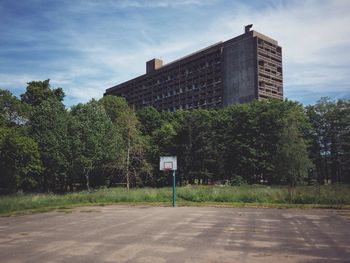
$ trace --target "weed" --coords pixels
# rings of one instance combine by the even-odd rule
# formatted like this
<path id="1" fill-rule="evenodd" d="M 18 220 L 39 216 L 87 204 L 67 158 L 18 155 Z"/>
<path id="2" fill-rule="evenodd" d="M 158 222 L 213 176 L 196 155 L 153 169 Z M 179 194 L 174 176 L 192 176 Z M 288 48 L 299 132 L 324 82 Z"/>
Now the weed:
<path id="1" fill-rule="evenodd" d="M 350 205 L 350 185 L 301 186 L 295 188 L 289 191 L 287 187 L 276 186 L 274 187 L 250 185 L 242 185 L 240 186 L 189 186 L 177 188 L 177 201 L 181 204 L 206 204 L 243 206 L 247 204 L 260 206 L 293 207 L 306 207 L 310 206 L 333 207 L 341 207 L 345 205 Z M 171 187 L 167 188 L 142 188 L 127 190 L 123 188 L 103 188 L 91 192 L 85 191 L 63 194 L 65 195 L 45 194 L 21 194 L 5 196 L 0 197 L 0 214 L 5 215 L 14 214 L 19 212 L 44 211 L 49 211 L 55 209 L 65 210 L 73 206 L 92 205 L 98 205 L 102 206 L 117 203 L 139 204 L 144 203 L 162 205 L 171 203 Z"/>

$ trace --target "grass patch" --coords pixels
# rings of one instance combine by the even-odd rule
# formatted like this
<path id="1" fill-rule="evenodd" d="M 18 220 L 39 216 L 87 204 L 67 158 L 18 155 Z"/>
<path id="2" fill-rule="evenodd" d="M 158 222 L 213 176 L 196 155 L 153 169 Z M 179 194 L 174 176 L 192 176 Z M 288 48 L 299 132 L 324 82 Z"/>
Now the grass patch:
<path id="1" fill-rule="evenodd" d="M 286 187 L 277 187 L 259 186 L 189 186 L 177 188 L 177 197 L 178 205 L 207 205 L 237 207 L 248 206 L 289 208 L 287 207 L 304 208 L 314 207 L 325 208 L 339 208 L 350 207 L 350 185 L 320 186 L 316 187 L 310 186 L 301 186 L 296 188 L 291 191 Z M 0 215 L 9 215 L 19 213 L 43 212 L 54 209 L 61 210 L 67 210 L 75 206 L 92 205 L 98 205 L 102 206 L 115 203 L 136 204 L 171 205 L 171 187 L 167 188 L 149 188 L 131 189 L 128 193 L 127 189 L 119 188 L 101 189 L 90 192 L 84 191 L 73 193 L 68 193 L 63 195 L 47 194 L 20 194 L 0 197 Z"/>
<path id="2" fill-rule="evenodd" d="M 183 200 L 195 202 L 230 202 L 253 203 L 287 204 L 311 204 L 344 205 L 350 205 L 350 185 L 304 186 L 300 186 L 290 190 L 286 187 L 275 186 L 275 187 L 256 185 L 258 186 L 248 186 L 232 186 L 212 187 L 208 186 L 194 187 L 192 186 L 179 188 L 177 193 L 179 198 Z"/>

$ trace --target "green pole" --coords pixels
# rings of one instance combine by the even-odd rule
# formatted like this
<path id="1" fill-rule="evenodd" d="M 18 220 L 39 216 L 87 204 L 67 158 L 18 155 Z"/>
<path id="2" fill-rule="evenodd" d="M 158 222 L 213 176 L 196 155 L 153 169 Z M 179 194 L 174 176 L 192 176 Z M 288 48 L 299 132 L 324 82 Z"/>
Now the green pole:
<path id="1" fill-rule="evenodd" d="M 172 186 L 173 190 L 172 188 L 173 192 L 172 201 L 173 207 L 176 207 L 176 172 L 177 171 L 173 170 L 173 188 Z"/>

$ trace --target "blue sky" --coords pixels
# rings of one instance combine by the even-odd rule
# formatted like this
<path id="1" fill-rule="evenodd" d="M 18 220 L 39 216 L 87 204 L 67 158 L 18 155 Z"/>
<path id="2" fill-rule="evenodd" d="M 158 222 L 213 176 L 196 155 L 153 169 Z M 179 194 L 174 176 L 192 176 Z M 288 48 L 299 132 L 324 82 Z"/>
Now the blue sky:
<path id="1" fill-rule="evenodd" d="M 333 98 L 350 98 L 350 0 L 311 1 L 274 1 L 174 0 L 132 0 L 128 1 L 116 0 L 91 1 L 87 0 L 28 0 L 24 1 L 8 0 L 0 0 L 0 88 L 8 89 L 16 95 L 23 93 L 28 81 L 51 79 L 52 87 L 62 87 L 66 94 L 65 102 L 67 106 L 101 97 L 106 89 L 121 82 L 145 73 L 145 62 L 155 57 L 160 58 L 166 63 L 222 40 L 226 40 L 243 33 L 244 25 L 254 23 L 253 29 L 278 40 L 283 49 L 284 89 L 285 97 L 307 104 L 313 103 L 321 97 L 326 96 Z"/>

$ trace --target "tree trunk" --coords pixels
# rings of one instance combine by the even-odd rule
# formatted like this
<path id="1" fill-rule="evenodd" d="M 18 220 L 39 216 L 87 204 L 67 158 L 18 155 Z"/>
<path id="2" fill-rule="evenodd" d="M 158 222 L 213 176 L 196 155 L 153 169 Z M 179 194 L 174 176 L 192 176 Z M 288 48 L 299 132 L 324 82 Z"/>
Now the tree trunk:
<path id="1" fill-rule="evenodd" d="M 137 186 L 137 173 L 135 168 L 133 166 L 133 177 L 132 175 L 133 179 L 133 185 L 136 186 Z"/>
<path id="2" fill-rule="evenodd" d="M 130 184 L 129 168 L 130 158 L 130 137 L 128 137 L 128 142 L 127 153 L 126 168 L 126 181 L 127 189 L 129 192 Z"/>
<path id="3" fill-rule="evenodd" d="M 88 170 L 85 174 L 86 182 L 87 189 L 90 193 L 89 179 L 89 172 Z"/>

